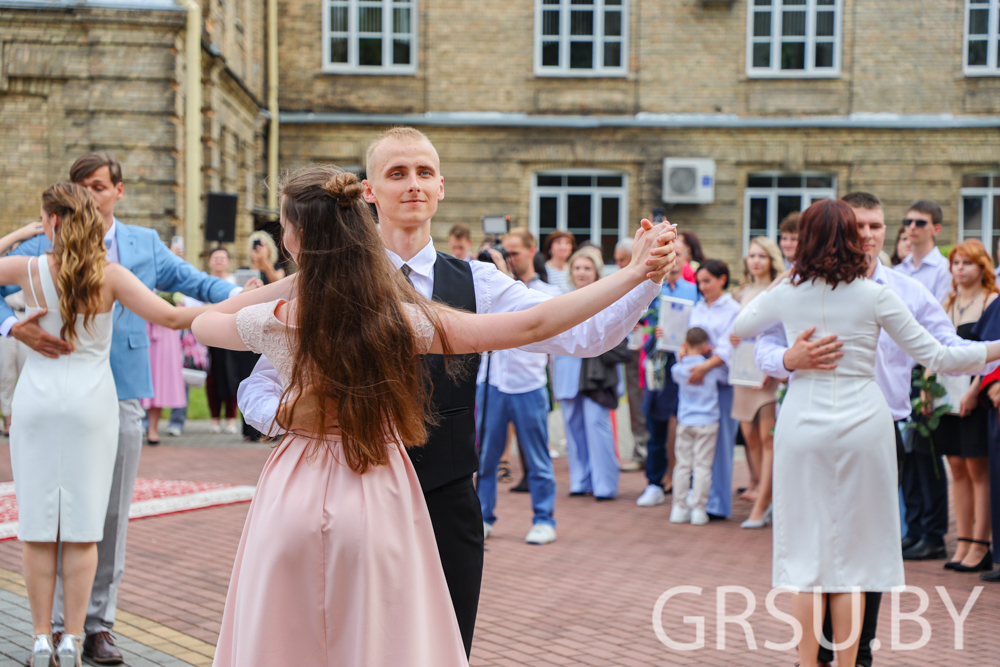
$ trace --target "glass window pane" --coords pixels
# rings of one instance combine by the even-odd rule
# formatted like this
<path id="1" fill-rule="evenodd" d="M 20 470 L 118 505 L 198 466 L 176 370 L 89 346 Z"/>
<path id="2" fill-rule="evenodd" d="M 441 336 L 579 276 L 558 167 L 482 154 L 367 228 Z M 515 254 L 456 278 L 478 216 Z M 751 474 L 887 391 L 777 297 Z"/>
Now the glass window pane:
<path id="1" fill-rule="evenodd" d="M 586 42 L 571 42 L 570 47 L 570 67 L 578 69 L 593 69 L 593 43 L 589 41 Z"/>
<path id="2" fill-rule="evenodd" d="M 747 186 L 751 188 L 755 188 L 764 187 L 766 188 L 774 186 L 774 178 L 770 176 L 751 175 L 748 176 L 748 181 Z"/>
<path id="3" fill-rule="evenodd" d="M 591 7 L 594 3 L 594 1 L 592 0 L 571 0 L 571 4 L 574 5 L 591 5 Z"/>
<path id="4" fill-rule="evenodd" d="M 823 200 L 829 199 L 829 197 L 823 196 L 815 196 L 810 199 L 810 205 Z"/>
<path id="5" fill-rule="evenodd" d="M 622 187 L 623 183 L 623 176 L 597 176 L 597 187 Z"/>
<path id="6" fill-rule="evenodd" d="M 768 41 L 763 43 L 753 43 L 753 67 L 757 67 L 766 68 L 770 67 L 770 61 L 771 45 Z"/>
<path id="7" fill-rule="evenodd" d="M 772 2 L 771 0 L 754 0 L 754 5 L 757 6 L 771 6 Z"/>
<path id="8" fill-rule="evenodd" d="M 606 67 L 621 67 L 621 42 L 606 42 L 604 45 L 604 58 L 603 65 Z"/>
<path id="9" fill-rule="evenodd" d="M 542 12 L 542 35 L 559 35 L 560 21 L 560 12 L 557 10 L 547 10 Z"/>
<path id="10" fill-rule="evenodd" d="M 570 21 L 571 25 L 570 34 L 580 36 L 590 36 L 594 34 L 594 13 L 591 11 L 571 11 Z"/>
<path id="11" fill-rule="evenodd" d="M 971 9 L 969 20 L 969 34 L 976 35 L 984 35 L 988 34 L 988 30 L 989 8 L 982 9 Z"/>
<path id="12" fill-rule="evenodd" d="M 975 187 L 984 188 L 989 186 L 989 177 L 984 175 L 966 175 L 962 177 L 961 187 Z"/>
<path id="13" fill-rule="evenodd" d="M 979 197 L 965 197 L 963 200 L 963 231 L 965 239 L 972 238 L 977 238 L 981 235 L 984 199 Z"/>
<path id="14" fill-rule="evenodd" d="M 608 6 L 621 6 L 622 2 L 622 0 L 605 0 L 605 5 Z"/>
<path id="15" fill-rule="evenodd" d="M 411 51 L 409 39 L 393 39 L 393 64 L 410 64 L 411 60 L 410 57 Z"/>
<path id="16" fill-rule="evenodd" d="M 382 11 L 381 7 L 359 7 L 359 32 L 371 32 L 382 33 Z"/>
<path id="17" fill-rule="evenodd" d="M 803 184 L 803 179 L 799 176 L 779 176 L 777 179 L 777 188 L 801 188 Z"/>
<path id="18" fill-rule="evenodd" d="M 834 29 L 835 25 L 834 16 L 835 16 L 834 12 L 825 12 L 817 12 L 816 17 L 816 36 L 834 36 Z"/>
<path id="19" fill-rule="evenodd" d="M 409 34 L 411 31 L 410 16 L 410 8 L 395 8 L 393 11 L 393 29 L 394 33 L 398 33 Z"/>
<path id="20" fill-rule="evenodd" d="M 753 35 L 756 37 L 767 37 L 771 35 L 771 29 L 772 17 L 771 12 L 755 12 L 754 17 L 754 26 Z"/>
<path id="21" fill-rule="evenodd" d="M 834 43 L 830 42 L 818 42 L 815 46 L 815 59 L 814 66 L 818 68 L 832 68 L 834 65 Z"/>
<path id="22" fill-rule="evenodd" d="M 560 0 L 543 0 L 543 4 L 546 5 L 558 5 L 560 4 Z"/>
<path id="23" fill-rule="evenodd" d="M 568 186 L 575 187 L 589 187 L 593 185 L 593 176 L 569 176 L 567 180 L 568 182 Z"/>
<path id="24" fill-rule="evenodd" d="M 555 230 L 557 226 L 558 197 L 539 197 L 539 215 L 540 235 Z"/>
<path id="25" fill-rule="evenodd" d="M 331 39 L 330 50 L 330 61 L 333 63 L 348 63 L 348 39 L 345 37 L 335 37 Z"/>
<path id="26" fill-rule="evenodd" d="M 539 174 L 536 181 L 538 186 L 560 186 L 563 184 L 562 177 L 558 175 L 545 175 Z"/>
<path id="27" fill-rule="evenodd" d="M 777 220 L 782 221 L 789 213 L 801 211 L 802 197 L 799 195 L 784 195 L 778 197 L 778 203 Z"/>
<path id="28" fill-rule="evenodd" d="M 382 38 L 361 38 L 358 40 L 359 46 L 359 65 L 366 66 L 382 66 Z"/>
<path id="29" fill-rule="evenodd" d="M 822 6 L 830 6 L 835 5 L 835 0 L 817 0 L 817 5 Z"/>
<path id="30" fill-rule="evenodd" d="M 784 11 L 782 14 L 782 35 L 786 37 L 795 36 L 805 36 L 806 32 L 806 13 L 802 11 Z"/>
<path id="31" fill-rule="evenodd" d="M 827 176 L 810 176 L 806 178 L 806 187 L 811 188 L 833 188 L 833 177 Z"/>
<path id="32" fill-rule="evenodd" d="M 752 198 L 750 201 L 750 216 L 749 225 L 750 237 L 761 236 L 766 235 L 767 227 L 767 222 L 768 198 Z"/>
<path id="33" fill-rule="evenodd" d="M 610 11 L 605 12 L 604 35 L 607 36 L 621 36 L 622 14 L 620 11 Z"/>
<path id="34" fill-rule="evenodd" d="M 601 202 L 601 229 L 607 232 L 612 232 L 617 236 L 619 225 L 619 205 L 620 201 L 618 197 L 602 197 Z"/>
<path id="35" fill-rule="evenodd" d="M 574 234 L 578 243 L 591 237 L 591 206 L 592 198 L 590 194 L 572 194 L 567 196 L 567 211 L 568 231 Z"/>
<path id="36" fill-rule="evenodd" d="M 805 43 L 801 42 L 792 42 L 794 43 L 783 42 L 781 46 L 781 70 L 803 70 L 805 67 Z"/>
<path id="37" fill-rule="evenodd" d="M 557 67 L 559 66 L 559 42 L 543 42 L 542 49 L 542 65 L 548 67 L 548 66 Z"/>
<path id="38" fill-rule="evenodd" d="M 348 22 L 347 7 L 331 7 L 330 16 L 330 30 L 333 32 L 348 32 Z"/>
<path id="39" fill-rule="evenodd" d="M 807 4 L 805 0 L 783 0 L 782 5 L 785 6 L 802 6 Z"/>
<path id="40" fill-rule="evenodd" d="M 985 66 L 987 62 L 988 42 L 983 40 L 977 41 L 970 40 L 968 47 L 968 65 L 973 66 Z"/>
<path id="41" fill-rule="evenodd" d="M 994 238 L 996 238 L 1000 232 L 1000 196 L 993 196 L 993 215 L 992 226 Z M 996 257 L 995 253 L 993 257 Z"/>

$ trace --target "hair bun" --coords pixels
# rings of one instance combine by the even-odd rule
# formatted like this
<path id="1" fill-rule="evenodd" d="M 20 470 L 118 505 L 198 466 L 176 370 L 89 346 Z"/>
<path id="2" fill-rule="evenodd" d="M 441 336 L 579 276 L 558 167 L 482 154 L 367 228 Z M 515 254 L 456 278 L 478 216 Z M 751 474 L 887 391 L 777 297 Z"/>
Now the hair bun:
<path id="1" fill-rule="evenodd" d="M 364 190 L 363 184 L 359 183 L 356 174 L 349 172 L 341 172 L 331 177 L 323 186 L 329 196 L 337 200 L 339 206 L 346 208 L 352 205 L 356 199 L 360 199 Z"/>

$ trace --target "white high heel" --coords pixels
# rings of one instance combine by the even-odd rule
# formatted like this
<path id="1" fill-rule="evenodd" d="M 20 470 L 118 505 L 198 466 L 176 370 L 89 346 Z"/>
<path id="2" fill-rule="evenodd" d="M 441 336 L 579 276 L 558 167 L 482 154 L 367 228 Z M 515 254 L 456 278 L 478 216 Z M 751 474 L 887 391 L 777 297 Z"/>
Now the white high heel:
<path id="1" fill-rule="evenodd" d="M 55 651 L 49 634 L 39 634 L 34 636 L 34 641 L 31 656 L 31 663 L 32 667 L 50 667 L 50 662 Z"/>
<path id="2" fill-rule="evenodd" d="M 760 529 L 772 525 L 772 506 L 768 506 L 761 520 L 755 521 L 748 519 L 741 523 L 741 528 L 746 529 Z"/>
<path id="3" fill-rule="evenodd" d="M 65 633 L 60 640 L 59 645 L 56 651 L 59 667 L 82 667 L 82 638 L 71 634 Z"/>

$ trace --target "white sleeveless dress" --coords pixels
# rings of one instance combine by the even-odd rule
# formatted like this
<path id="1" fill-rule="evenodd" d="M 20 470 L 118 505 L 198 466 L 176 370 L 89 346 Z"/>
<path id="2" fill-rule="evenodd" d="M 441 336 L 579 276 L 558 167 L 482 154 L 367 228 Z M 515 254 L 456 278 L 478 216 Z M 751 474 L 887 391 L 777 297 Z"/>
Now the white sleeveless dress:
<path id="1" fill-rule="evenodd" d="M 109 361 L 113 324 L 113 310 L 93 318 L 90 332 L 83 326 L 83 316 L 78 316 L 76 352 L 54 359 L 48 358 L 30 349 L 13 396 L 10 449 L 18 511 L 18 539 L 28 542 L 74 542 L 97 542 L 102 540 L 118 445 L 119 415 L 116 389 Z M 30 284 L 37 305 L 40 292 L 49 311 L 38 322 L 45 331 L 58 337 L 63 323 L 59 310 L 58 297 L 46 255 L 29 261 L 29 267 L 37 261 L 40 285 Z M 26 308 L 29 315 L 41 309 Z"/>

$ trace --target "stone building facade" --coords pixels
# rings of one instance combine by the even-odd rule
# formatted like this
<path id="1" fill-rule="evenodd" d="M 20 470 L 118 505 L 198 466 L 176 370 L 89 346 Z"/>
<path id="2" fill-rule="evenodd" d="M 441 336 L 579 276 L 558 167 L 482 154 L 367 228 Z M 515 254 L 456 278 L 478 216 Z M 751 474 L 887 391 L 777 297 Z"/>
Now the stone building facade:
<path id="1" fill-rule="evenodd" d="M 185 57 L 186 11 L 172 0 L 147 0 L 143 2 L 63 2 L 59 0 L 0 1 L 0 118 L 0 176 L 5 205 L 0 213 L 0 231 L 5 232 L 37 218 L 41 193 L 49 184 L 68 179 L 68 168 L 79 155 L 92 150 L 109 150 L 122 162 L 126 194 L 115 208 L 121 221 L 155 228 L 167 243 L 190 224 L 203 225 L 205 220 L 185 221 L 185 95 L 189 72 Z M 264 6 L 255 0 L 202 0 L 202 51 L 200 79 L 202 90 L 202 191 L 238 194 L 237 241 L 230 249 L 236 264 L 247 264 L 246 236 L 262 221 L 275 215 L 263 209 L 264 134 L 268 123 L 261 113 L 264 90 Z M 202 249 L 187 247 L 188 259 L 197 263 Z"/>
<path id="2" fill-rule="evenodd" d="M 514 0 L 504 3 L 471 3 L 454 0 L 281 0 L 279 32 L 282 166 L 327 160 L 362 170 L 367 141 L 386 126 L 409 123 L 427 132 L 439 149 L 447 190 L 432 232 L 440 243 L 452 223 L 462 221 L 478 230 L 480 215 L 504 213 L 539 233 L 558 225 L 610 248 L 614 240 L 633 231 L 640 218 L 659 212 L 700 234 L 709 255 L 737 262 L 750 236 L 775 233 L 781 215 L 823 197 L 865 188 L 882 197 L 890 225 L 902 218 L 910 200 L 935 198 L 946 211 L 942 242 L 980 235 L 991 245 L 1000 232 L 1000 69 L 997 65 L 999 10 L 997 0 L 597 0 Z M 664 197 L 664 159 L 706 158 L 715 163 L 714 192 L 706 204 L 679 203 L 677 195 Z"/>

